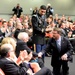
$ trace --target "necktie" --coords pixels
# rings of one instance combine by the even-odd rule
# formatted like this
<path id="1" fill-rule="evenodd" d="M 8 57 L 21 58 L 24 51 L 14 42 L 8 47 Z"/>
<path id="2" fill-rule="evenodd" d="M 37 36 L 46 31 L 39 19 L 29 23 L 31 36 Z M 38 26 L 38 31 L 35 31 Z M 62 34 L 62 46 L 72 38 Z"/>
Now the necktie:
<path id="1" fill-rule="evenodd" d="M 61 46 L 60 41 L 57 41 L 57 47 L 60 52 L 61 50 Z"/>

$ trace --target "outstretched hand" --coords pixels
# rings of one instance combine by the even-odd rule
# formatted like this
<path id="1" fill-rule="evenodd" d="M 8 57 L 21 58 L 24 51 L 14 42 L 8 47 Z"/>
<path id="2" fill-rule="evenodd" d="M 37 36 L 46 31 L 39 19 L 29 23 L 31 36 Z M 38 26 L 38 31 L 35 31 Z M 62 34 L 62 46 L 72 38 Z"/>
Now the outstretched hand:
<path id="1" fill-rule="evenodd" d="M 38 55 L 38 57 L 42 57 L 42 52 L 39 52 Z"/>

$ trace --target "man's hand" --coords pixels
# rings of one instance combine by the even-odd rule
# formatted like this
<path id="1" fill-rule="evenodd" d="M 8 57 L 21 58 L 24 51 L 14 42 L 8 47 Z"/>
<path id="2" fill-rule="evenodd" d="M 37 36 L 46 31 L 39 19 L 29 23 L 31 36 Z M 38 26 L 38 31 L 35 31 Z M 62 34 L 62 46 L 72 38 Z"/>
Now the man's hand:
<path id="1" fill-rule="evenodd" d="M 42 52 L 39 52 L 38 55 L 38 57 L 42 57 Z"/>
<path id="2" fill-rule="evenodd" d="M 28 54 L 26 50 L 22 51 L 20 51 L 20 55 L 19 56 L 22 61 L 29 56 L 28 55 Z"/>
<path id="3" fill-rule="evenodd" d="M 22 51 L 20 51 L 20 54 L 16 62 L 17 64 L 18 65 L 24 61 L 24 58 L 27 58 L 28 54 L 26 50 Z"/>
<path id="4" fill-rule="evenodd" d="M 33 56 L 31 51 L 28 56 L 24 58 L 24 61 L 30 61 L 32 58 Z"/>
<path id="5" fill-rule="evenodd" d="M 67 57 L 68 57 L 67 54 L 65 54 L 61 56 L 61 59 L 64 60 L 68 60 Z"/>

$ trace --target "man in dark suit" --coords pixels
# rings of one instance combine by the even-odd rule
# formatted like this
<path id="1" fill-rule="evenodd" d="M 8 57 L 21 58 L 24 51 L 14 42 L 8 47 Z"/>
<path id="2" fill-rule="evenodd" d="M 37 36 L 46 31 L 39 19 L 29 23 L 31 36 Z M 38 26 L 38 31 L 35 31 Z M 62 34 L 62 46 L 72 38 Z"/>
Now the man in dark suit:
<path id="1" fill-rule="evenodd" d="M 0 55 L 2 56 L 0 57 L 0 68 L 3 70 L 4 73 L 5 73 L 5 75 L 51 75 L 51 71 L 47 68 L 45 67 L 41 69 L 38 69 L 38 71 L 34 74 L 32 72 L 28 65 L 26 62 L 23 62 L 23 60 L 22 59 L 24 59 L 24 56 L 26 56 L 27 52 L 25 51 L 25 54 L 24 51 L 23 52 L 21 52 L 21 54 L 20 54 L 20 64 L 18 65 L 17 62 L 14 62 L 14 60 L 12 56 L 13 56 L 13 53 L 14 53 L 14 49 L 13 49 L 13 46 L 11 44 L 4 44 L 1 46 L 1 49 L 0 49 Z M 37 67 L 35 67 L 36 65 L 34 67 L 37 68 Z M 33 67 L 33 66 L 30 66 Z M 22 58 L 21 58 L 22 57 Z M 27 58 L 26 58 L 27 59 Z M 25 61 L 26 61 L 26 60 Z M 22 62 L 21 61 L 22 61 Z"/>
<path id="2" fill-rule="evenodd" d="M 33 32 L 32 41 L 34 45 L 35 43 L 36 47 L 33 48 L 36 48 L 36 52 L 38 53 L 43 49 L 44 49 L 46 44 L 45 35 L 46 21 L 45 20 L 46 6 L 45 5 L 41 5 L 39 11 L 39 13 L 35 15 L 32 16 L 32 22 L 33 28 Z M 44 59 L 43 58 L 43 60 L 44 60 Z"/>
<path id="3" fill-rule="evenodd" d="M 20 8 L 20 4 L 16 4 L 18 5 L 11 10 L 15 12 L 13 13 L 16 14 L 18 18 L 20 17 L 21 13 L 22 11 L 23 13 L 23 10 L 21 6 Z"/>
<path id="4" fill-rule="evenodd" d="M 19 55 L 21 50 L 22 51 L 27 50 L 28 53 L 33 52 L 33 58 L 39 57 L 38 56 L 38 54 L 37 53 L 32 51 L 27 45 L 27 43 L 29 39 L 29 37 L 27 33 L 25 32 L 21 32 L 18 34 L 18 38 L 16 47 L 16 51 L 15 51 L 17 58 Z M 44 64 L 41 58 L 38 58 L 38 61 L 37 61 L 42 69 L 43 66 L 44 68 Z"/>
<path id="5" fill-rule="evenodd" d="M 38 54 L 40 56 L 48 50 L 52 50 L 52 57 L 51 64 L 53 68 L 53 71 L 54 75 L 61 75 L 60 71 L 61 71 L 62 68 L 62 74 L 64 75 L 68 75 L 69 68 L 68 63 L 68 59 L 69 61 L 71 54 L 72 56 L 73 49 L 71 44 L 68 39 L 68 38 L 61 36 L 62 31 L 61 30 L 60 28 L 54 28 L 53 31 L 53 38 L 49 40 L 49 41 L 46 48 L 43 50 L 41 50 L 43 51 Z"/>

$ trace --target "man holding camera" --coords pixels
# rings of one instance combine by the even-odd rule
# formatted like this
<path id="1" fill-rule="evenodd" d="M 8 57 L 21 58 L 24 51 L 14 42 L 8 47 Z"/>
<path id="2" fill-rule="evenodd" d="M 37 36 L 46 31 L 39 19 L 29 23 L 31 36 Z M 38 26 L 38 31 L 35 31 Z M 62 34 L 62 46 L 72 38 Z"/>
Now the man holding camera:
<path id="1" fill-rule="evenodd" d="M 21 13 L 22 11 L 23 13 L 23 10 L 21 6 L 20 8 L 20 4 L 16 4 L 18 5 L 11 10 L 15 12 L 13 13 L 16 14 L 18 18 L 20 17 Z"/>

